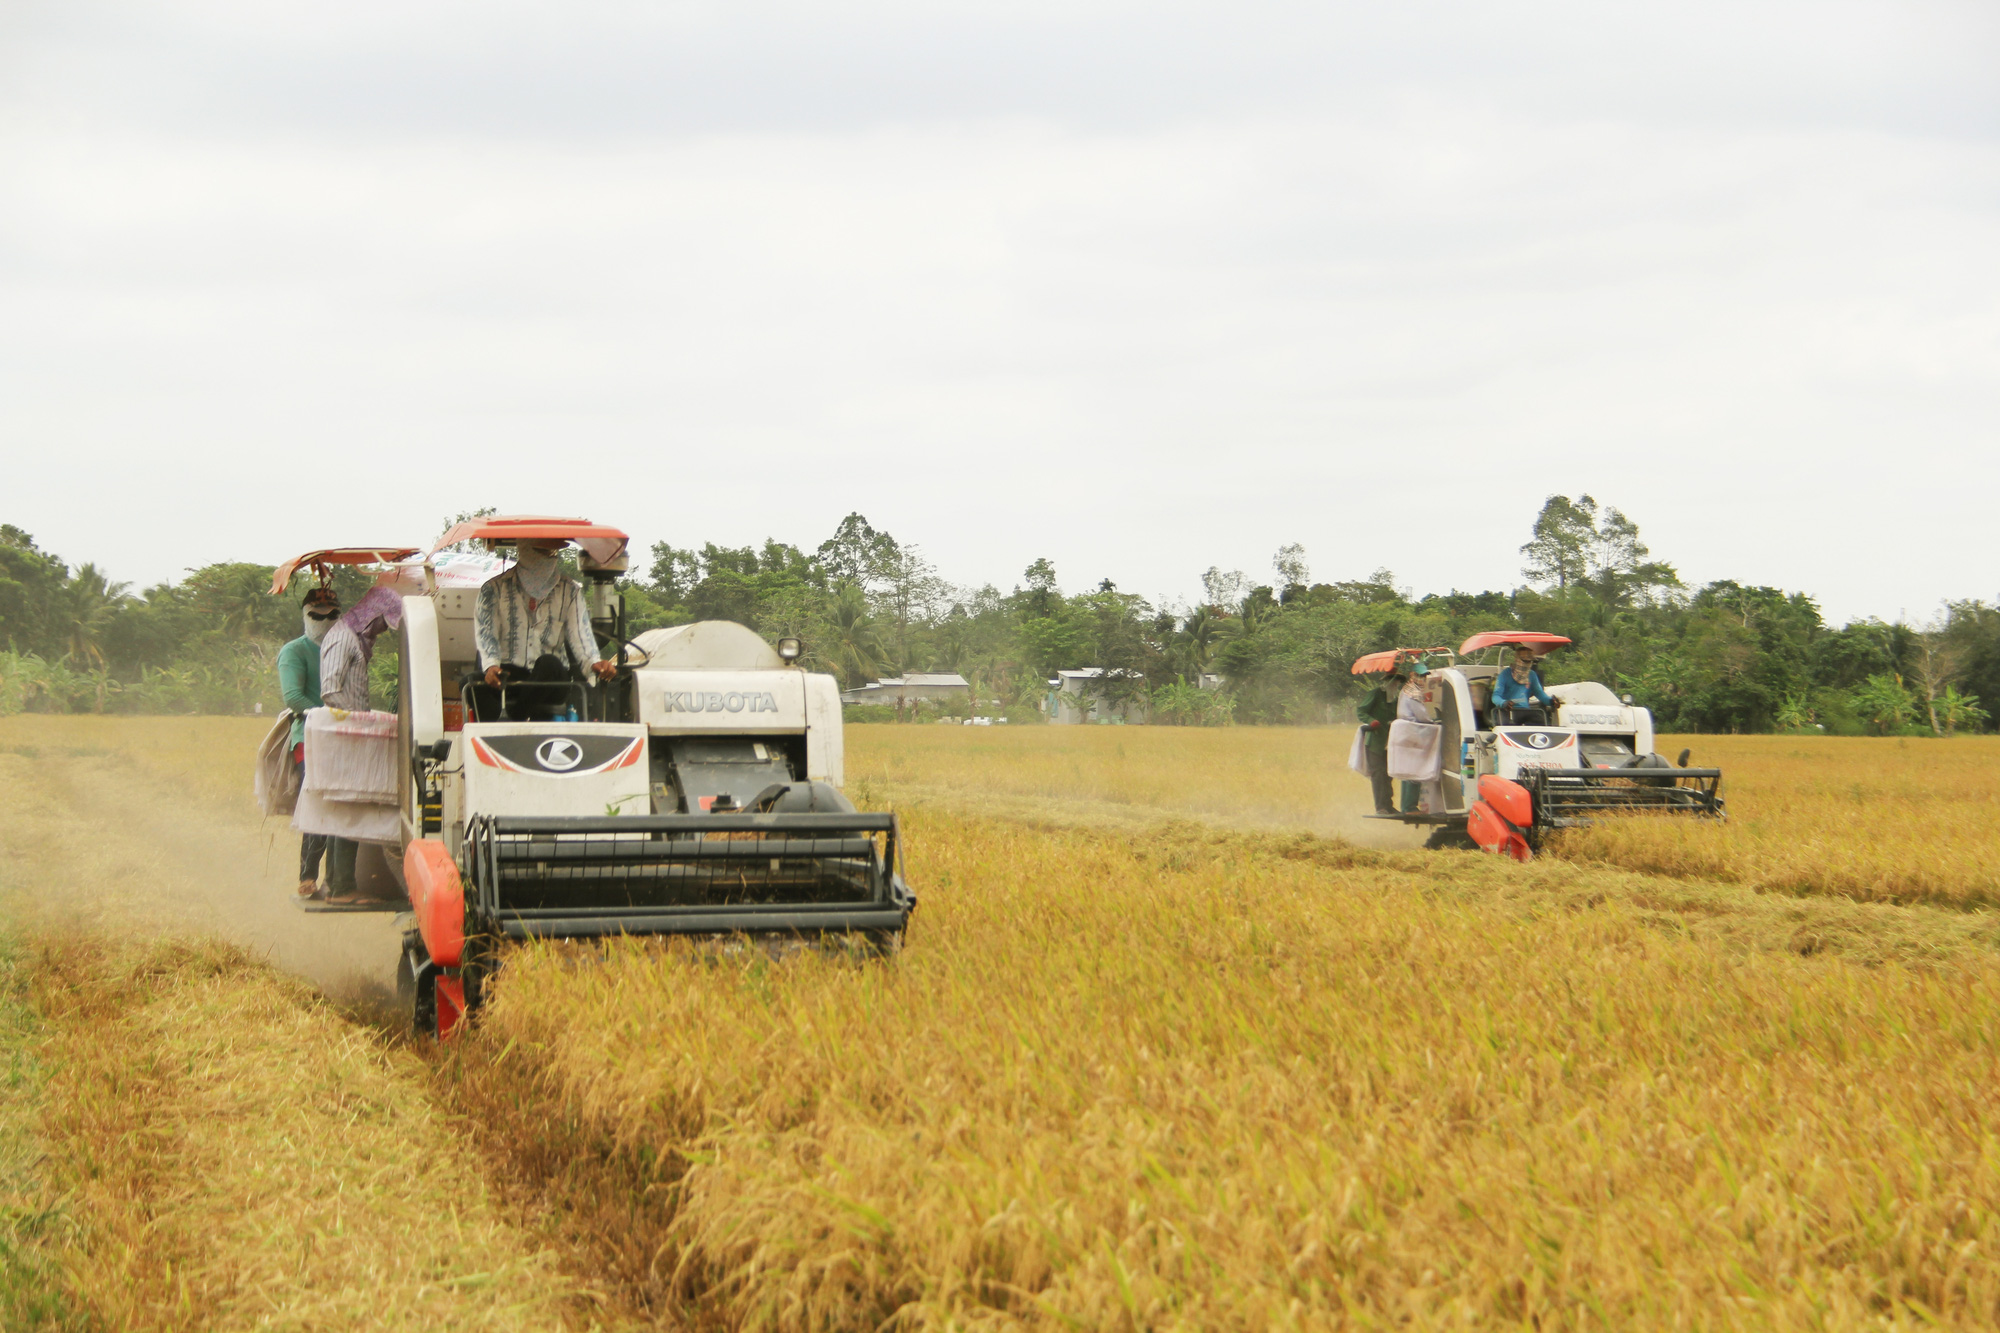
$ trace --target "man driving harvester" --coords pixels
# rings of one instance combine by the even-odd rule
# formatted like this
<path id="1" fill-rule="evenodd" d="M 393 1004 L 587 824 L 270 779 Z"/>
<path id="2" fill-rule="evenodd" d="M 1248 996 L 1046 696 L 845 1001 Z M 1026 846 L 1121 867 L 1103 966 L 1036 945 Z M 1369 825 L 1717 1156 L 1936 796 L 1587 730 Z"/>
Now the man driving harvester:
<path id="1" fill-rule="evenodd" d="M 616 676 L 617 665 L 601 658 L 579 583 L 563 573 L 557 554 L 569 544 L 565 539 L 523 539 L 516 548 L 516 564 L 480 586 L 475 616 L 475 636 L 484 686 L 496 692 L 504 685 L 529 687 L 509 689 L 503 694 L 507 720 L 527 720 L 531 708 L 544 714 L 560 707 L 579 670 L 588 669 L 605 681 Z"/>
<path id="2" fill-rule="evenodd" d="M 1553 715 L 1558 703 L 1545 691 L 1539 673 L 1535 670 L 1536 656 L 1533 648 L 1524 645 L 1515 648 L 1512 665 L 1501 669 L 1496 676 L 1491 696 L 1491 706 L 1498 717 L 1507 721 L 1530 721 L 1545 725 Z M 1527 716 L 1528 710 L 1538 710 L 1538 714 L 1531 719 Z"/>

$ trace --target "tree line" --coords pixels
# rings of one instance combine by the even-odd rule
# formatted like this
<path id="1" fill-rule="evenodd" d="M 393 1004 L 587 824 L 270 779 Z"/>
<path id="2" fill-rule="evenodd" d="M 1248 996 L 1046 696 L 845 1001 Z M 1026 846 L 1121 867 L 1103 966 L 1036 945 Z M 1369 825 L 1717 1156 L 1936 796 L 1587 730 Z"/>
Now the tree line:
<path id="1" fill-rule="evenodd" d="M 623 586 L 631 632 L 703 619 L 738 620 L 769 638 L 800 637 L 808 666 L 835 674 L 845 687 L 917 671 L 963 674 L 977 697 L 1028 720 L 1060 669 L 1103 667 L 1102 692 L 1111 704 L 1145 703 L 1156 722 L 1310 723 L 1343 720 L 1357 685 L 1348 668 L 1361 654 L 1394 647 L 1453 647 L 1475 631 L 1522 628 L 1568 635 L 1576 644 L 1549 660 L 1550 681 L 1598 679 L 1648 705 L 1662 731 L 1941 734 L 1988 729 L 2000 707 L 2000 609 L 1978 600 L 1951 602 L 1923 625 L 1864 619 L 1832 627 L 1808 594 L 1723 580 L 1687 587 L 1671 563 L 1655 558 L 1627 515 L 1588 496 L 1554 496 L 1536 514 L 1522 549 L 1521 584 L 1507 591 L 1413 593 L 1384 568 L 1354 580 L 1314 581 L 1302 546 L 1280 547 L 1265 578 L 1212 567 L 1189 603 L 1156 605 L 1105 580 L 1068 593 L 1050 560 L 1036 559 L 1009 588 L 952 584 L 915 548 L 853 513 L 815 547 L 769 539 L 754 547 L 652 545 Z M 87 562 L 73 568 L 11 524 L 0 531 L 0 711 L 237 712 L 276 704 L 271 664 L 277 647 L 299 632 L 296 599 L 268 597 L 271 566 L 218 563 L 136 593 Z M 341 570 L 345 597 L 357 596 L 367 577 Z"/>

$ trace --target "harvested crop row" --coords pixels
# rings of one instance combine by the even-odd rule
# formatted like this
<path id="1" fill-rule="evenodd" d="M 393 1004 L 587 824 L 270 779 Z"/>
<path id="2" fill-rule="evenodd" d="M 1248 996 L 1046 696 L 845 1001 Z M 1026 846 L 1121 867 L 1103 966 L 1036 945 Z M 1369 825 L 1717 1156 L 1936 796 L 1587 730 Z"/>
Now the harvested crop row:
<path id="1" fill-rule="evenodd" d="M 1702 922 L 1632 898 L 1653 881 L 1557 866 L 1522 871 L 1463 856 L 1451 883 L 1410 875 L 1401 860 L 1320 844 L 1183 831 L 1139 839 L 927 815 L 912 830 L 929 886 L 912 949 L 894 965 L 705 958 L 677 949 L 527 950 L 513 958 L 482 1026 L 439 1077 L 488 1130 L 485 1147 L 521 1196 L 568 1212 L 568 1243 L 654 1316 L 751 1329 L 985 1324 L 1315 1328 L 1347 1322 L 1517 1321 L 1538 1326 L 1838 1326 L 1876 1319 L 1983 1326 L 2000 1317 L 2000 1160 L 1986 1124 L 2000 1067 L 2000 967 L 1971 940 L 1923 970 L 1716 945 Z"/>
<path id="2" fill-rule="evenodd" d="M 354 1329 L 547 1328 L 584 1323 L 577 1291 L 494 1214 L 461 1142 L 427 1101 L 417 1061 L 343 1019 L 304 987 L 220 944 L 161 943 L 123 953 L 78 938 L 31 945 L 25 967 L 29 989 L 46 1029 L 37 1057 L 48 1074 L 36 1136 L 44 1156 L 42 1199 L 59 1220 L 42 1228 L 36 1259 L 63 1276 L 62 1302 L 82 1322 L 115 1329 L 310 1327 Z"/>

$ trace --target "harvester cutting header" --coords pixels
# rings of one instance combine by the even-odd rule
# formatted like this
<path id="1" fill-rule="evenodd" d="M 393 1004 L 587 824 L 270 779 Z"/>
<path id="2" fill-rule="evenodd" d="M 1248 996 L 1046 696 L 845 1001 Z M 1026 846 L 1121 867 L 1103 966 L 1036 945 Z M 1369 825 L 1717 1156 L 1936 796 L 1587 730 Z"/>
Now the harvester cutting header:
<path id="1" fill-rule="evenodd" d="M 365 839 L 383 847 L 412 914 L 404 949 L 418 1028 L 447 1033 L 473 1005 L 506 940 L 664 934 L 845 939 L 879 952 L 898 948 L 915 902 L 901 875 L 898 821 L 892 813 L 860 813 L 843 794 L 842 718 L 836 681 L 797 667 L 797 640 L 771 645 L 745 626 L 713 620 L 628 636 L 618 580 L 627 568 L 627 534 L 583 519 L 513 516 L 459 522 L 420 555 L 416 548 L 349 548 L 311 552 L 278 568 L 274 594 L 299 571 L 337 564 L 388 564 L 377 584 L 400 593 L 398 708 L 369 736 L 349 718 L 308 720 L 306 802 L 314 785 L 315 743 L 329 763 L 346 747 L 388 758 L 380 820 Z M 504 571 L 498 558 L 443 552 L 473 542 L 517 557 Z M 582 585 L 559 569 L 557 552 L 574 547 Z"/>
<path id="2" fill-rule="evenodd" d="M 1386 746 L 1386 775 L 1419 788 L 1419 807 L 1378 811 L 1377 817 L 1437 827 L 1433 847 L 1464 838 L 1481 848 L 1527 861 L 1546 830 L 1584 825 L 1609 814 L 1645 812 L 1721 819 L 1720 769 L 1688 768 L 1689 751 L 1682 751 L 1677 767 L 1655 752 L 1651 712 L 1594 681 L 1543 687 L 1536 663 L 1572 641 L 1560 635 L 1525 631 L 1495 631 L 1472 635 L 1455 652 L 1443 647 L 1394 649 L 1360 657 L 1351 672 L 1402 684 Z M 1357 735 L 1357 757 L 1366 743 Z"/>

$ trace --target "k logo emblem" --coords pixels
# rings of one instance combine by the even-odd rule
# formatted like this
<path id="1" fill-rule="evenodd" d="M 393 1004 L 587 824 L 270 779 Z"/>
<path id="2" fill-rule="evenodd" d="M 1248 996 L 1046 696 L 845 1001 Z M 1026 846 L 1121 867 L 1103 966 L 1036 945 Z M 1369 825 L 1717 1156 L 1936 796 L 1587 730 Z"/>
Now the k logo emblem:
<path id="1" fill-rule="evenodd" d="M 555 772 L 564 772 L 577 766 L 583 758 L 582 750 L 576 742 L 564 737 L 552 737 L 542 742 L 535 751 L 535 758 L 543 769 Z"/>
<path id="2" fill-rule="evenodd" d="M 1548 748 L 1552 743 L 1552 739 L 1548 734 L 1539 732 L 1529 734 L 1528 741 L 1531 746 L 1538 749 Z"/>

